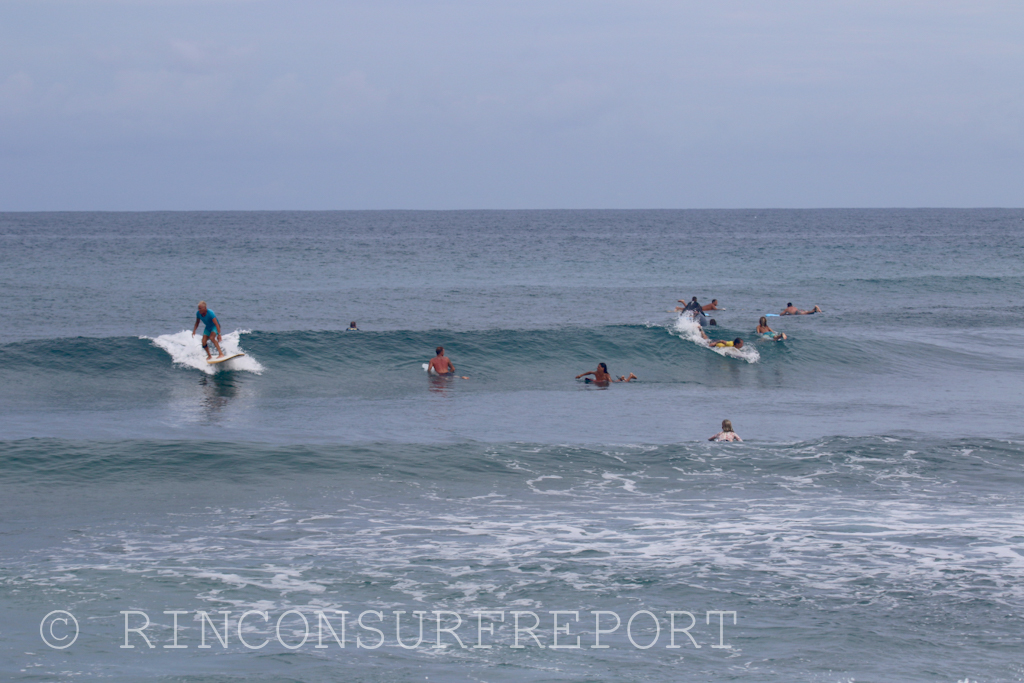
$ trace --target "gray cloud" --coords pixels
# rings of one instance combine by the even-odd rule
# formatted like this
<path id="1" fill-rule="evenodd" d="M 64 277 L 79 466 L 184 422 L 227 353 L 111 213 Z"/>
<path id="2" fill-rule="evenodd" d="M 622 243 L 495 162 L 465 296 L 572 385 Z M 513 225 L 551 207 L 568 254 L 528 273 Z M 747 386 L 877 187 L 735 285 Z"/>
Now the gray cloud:
<path id="1" fill-rule="evenodd" d="M 0 2 L 0 209 L 695 207 L 1022 205 L 1024 182 L 1024 6 L 1010 2 L 412 2 L 33 2 Z"/>

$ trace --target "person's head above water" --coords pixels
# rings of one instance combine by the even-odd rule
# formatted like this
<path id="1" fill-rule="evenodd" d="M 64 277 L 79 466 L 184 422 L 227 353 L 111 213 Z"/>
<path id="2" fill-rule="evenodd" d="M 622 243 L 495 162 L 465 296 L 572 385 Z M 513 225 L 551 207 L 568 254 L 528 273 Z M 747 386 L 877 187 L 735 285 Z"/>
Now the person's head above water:
<path id="1" fill-rule="evenodd" d="M 740 338 L 736 338 L 733 343 L 733 347 L 736 348 L 742 348 L 744 344 L 743 340 Z"/>
<path id="2" fill-rule="evenodd" d="M 733 428 L 732 424 L 730 420 L 727 419 L 722 421 L 722 432 L 732 432 Z"/>
<path id="3" fill-rule="evenodd" d="M 713 326 L 717 326 L 717 323 L 715 319 L 710 319 L 709 324 L 709 325 Z"/>
<path id="4" fill-rule="evenodd" d="M 788 302 L 787 304 L 787 308 L 789 307 L 793 307 L 793 303 L 792 302 Z"/>
<path id="5" fill-rule="evenodd" d="M 435 352 L 436 350 L 436 355 L 441 356 L 444 352 L 444 348 L 441 346 L 437 346 Z"/>
<path id="6" fill-rule="evenodd" d="M 598 366 L 603 372 L 607 373 L 608 371 L 606 363 L 602 362 L 598 364 Z"/>
<path id="7" fill-rule="evenodd" d="M 761 316 L 759 320 L 759 325 L 767 327 L 767 320 L 765 316 Z"/>
<path id="8" fill-rule="evenodd" d="M 717 299 L 712 299 L 711 303 L 714 305 L 717 305 Z"/>
<path id="9" fill-rule="evenodd" d="M 355 321 L 351 321 L 350 324 L 350 328 L 354 328 L 358 326 L 357 325 Z"/>

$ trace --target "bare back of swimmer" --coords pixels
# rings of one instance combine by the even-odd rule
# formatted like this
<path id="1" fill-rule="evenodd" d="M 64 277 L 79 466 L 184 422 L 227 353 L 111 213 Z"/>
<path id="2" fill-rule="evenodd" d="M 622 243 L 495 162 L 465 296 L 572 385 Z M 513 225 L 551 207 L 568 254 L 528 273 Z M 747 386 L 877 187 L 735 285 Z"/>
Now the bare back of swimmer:
<path id="1" fill-rule="evenodd" d="M 796 308 L 790 301 L 785 309 L 780 312 L 779 316 L 790 315 L 808 315 L 823 312 L 821 308 L 816 304 L 812 310 L 803 310 Z"/>
<path id="2" fill-rule="evenodd" d="M 454 374 L 455 370 L 454 366 L 450 360 L 444 354 L 444 348 L 440 346 L 436 348 L 436 356 L 429 362 L 428 371 L 432 371 L 439 375 Z"/>

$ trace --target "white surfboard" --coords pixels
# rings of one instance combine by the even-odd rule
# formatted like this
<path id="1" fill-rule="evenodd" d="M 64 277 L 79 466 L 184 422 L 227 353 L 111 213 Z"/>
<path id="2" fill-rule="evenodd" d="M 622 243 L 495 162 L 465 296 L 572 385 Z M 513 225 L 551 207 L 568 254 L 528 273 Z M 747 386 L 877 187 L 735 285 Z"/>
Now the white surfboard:
<path id="1" fill-rule="evenodd" d="M 214 357 L 206 360 L 208 364 L 218 364 L 246 355 L 243 353 L 234 353 L 236 354 L 229 355 L 219 358 Z"/>

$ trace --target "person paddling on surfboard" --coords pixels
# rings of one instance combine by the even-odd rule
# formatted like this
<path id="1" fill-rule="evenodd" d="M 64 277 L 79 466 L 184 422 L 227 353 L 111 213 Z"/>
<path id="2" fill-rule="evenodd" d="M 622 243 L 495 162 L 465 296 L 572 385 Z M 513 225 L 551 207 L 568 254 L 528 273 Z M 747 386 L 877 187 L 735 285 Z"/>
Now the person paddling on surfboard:
<path id="1" fill-rule="evenodd" d="M 634 373 L 630 373 L 629 377 L 621 376 L 616 380 L 612 378 L 608 371 L 606 363 L 600 362 L 596 370 L 582 373 L 576 376 L 575 379 L 584 378 L 584 383 L 593 383 L 605 385 L 611 382 L 629 382 L 638 379 Z M 593 375 L 593 379 L 590 378 L 589 375 Z"/>
<path id="2" fill-rule="evenodd" d="M 786 308 L 781 311 L 780 316 L 789 315 L 808 315 L 823 312 L 817 304 L 812 310 L 801 310 L 797 308 L 789 301 Z"/>
<path id="3" fill-rule="evenodd" d="M 212 358 L 207 342 L 212 341 L 218 352 L 218 358 L 224 357 L 224 353 L 220 345 L 221 337 L 221 328 L 216 315 L 212 310 L 208 309 L 207 305 L 205 301 L 199 301 L 195 324 L 192 333 L 193 338 L 201 320 L 205 326 L 202 338 L 202 348 L 206 351 L 208 360 Z"/>
<path id="4" fill-rule="evenodd" d="M 756 328 L 756 333 L 767 339 L 771 339 L 777 341 L 782 341 L 787 339 L 786 334 L 781 332 L 777 333 L 768 325 L 766 317 L 762 315 Z"/>

